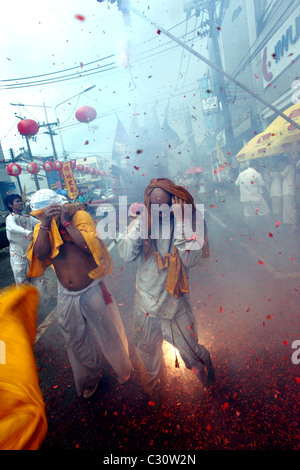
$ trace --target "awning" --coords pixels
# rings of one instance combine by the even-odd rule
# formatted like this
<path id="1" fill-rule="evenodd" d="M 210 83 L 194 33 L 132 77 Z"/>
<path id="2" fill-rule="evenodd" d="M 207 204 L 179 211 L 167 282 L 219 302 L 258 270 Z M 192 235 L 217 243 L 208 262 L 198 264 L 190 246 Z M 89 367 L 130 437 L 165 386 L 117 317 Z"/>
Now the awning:
<path id="1" fill-rule="evenodd" d="M 300 131 L 293 125 L 280 116 L 279 116 L 269 125 L 267 129 L 250 140 L 239 152 L 236 157 L 238 161 L 242 162 L 247 160 L 280 155 L 289 154 L 300 151 Z M 287 109 L 284 113 L 298 124 L 300 124 L 300 102 Z"/>

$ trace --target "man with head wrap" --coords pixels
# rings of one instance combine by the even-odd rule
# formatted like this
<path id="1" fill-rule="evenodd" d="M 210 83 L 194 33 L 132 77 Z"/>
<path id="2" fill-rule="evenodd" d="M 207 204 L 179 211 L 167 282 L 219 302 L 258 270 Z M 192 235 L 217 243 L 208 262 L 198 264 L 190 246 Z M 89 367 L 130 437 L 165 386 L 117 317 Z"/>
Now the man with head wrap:
<path id="1" fill-rule="evenodd" d="M 130 225 L 127 232 L 119 243 L 119 253 L 122 259 L 127 262 L 138 259 L 134 313 L 134 340 L 139 361 L 144 389 L 149 396 L 149 402 L 155 411 L 160 407 L 165 374 L 162 347 L 163 338 L 178 349 L 187 368 L 194 371 L 205 388 L 214 381 L 214 371 L 209 352 L 205 347 L 199 344 L 196 323 L 192 310 L 189 293 L 188 276 L 188 269 L 198 264 L 201 258 L 209 256 L 205 221 L 196 210 L 192 196 L 183 187 L 175 185 L 172 181 L 166 178 L 152 179 L 144 193 L 144 211 Z M 186 217 L 186 206 L 191 209 L 190 218 Z M 153 222 L 155 218 L 159 221 L 158 225 Z M 166 220 L 165 214 L 171 216 Z M 174 216 L 171 213 L 171 205 Z"/>
<path id="2" fill-rule="evenodd" d="M 83 210 L 81 204 L 64 204 L 60 197 L 54 192 L 50 190 L 40 190 L 32 196 L 31 203 L 32 215 L 36 216 L 41 221 L 34 229 L 33 240 L 28 250 L 27 255 L 30 261 L 30 267 L 29 272 L 32 277 L 40 275 L 49 265 L 53 265 L 58 279 L 58 294 L 57 317 L 63 335 L 67 345 L 67 351 L 73 372 L 78 395 L 88 398 L 96 391 L 101 375 L 101 366 L 95 343 L 95 337 L 104 355 L 117 374 L 119 383 L 123 383 L 128 380 L 132 367 L 128 354 L 128 342 L 118 308 L 113 298 L 107 290 L 102 278 L 111 273 L 114 264 L 103 241 L 97 237 L 95 224 L 89 214 Z"/>

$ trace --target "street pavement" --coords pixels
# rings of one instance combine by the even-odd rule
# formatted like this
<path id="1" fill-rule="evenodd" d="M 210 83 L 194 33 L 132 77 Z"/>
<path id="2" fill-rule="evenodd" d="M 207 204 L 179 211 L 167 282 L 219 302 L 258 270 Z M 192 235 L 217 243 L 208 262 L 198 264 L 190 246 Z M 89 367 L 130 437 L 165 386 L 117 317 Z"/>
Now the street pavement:
<path id="1" fill-rule="evenodd" d="M 188 371 L 179 356 L 179 368 L 175 368 L 175 353 L 169 345 L 164 345 L 168 376 L 168 382 L 163 398 L 162 410 L 153 412 L 142 389 L 132 338 L 133 308 L 135 285 L 136 262 L 125 265 L 118 255 L 116 244 L 107 242 L 114 261 L 114 271 L 106 280 L 106 284 L 118 304 L 128 337 L 131 357 L 135 371 L 125 385 L 120 386 L 112 369 L 102 355 L 104 374 L 94 395 L 88 400 L 77 397 L 64 343 L 56 321 L 55 276 L 52 270 L 47 269 L 50 295 L 40 307 L 36 340 L 34 349 L 43 396 L 45 401 L 48 423 L 48 433 L 41 450 L 93 450 L 109 452 L 161 452 L 211 450 L 299 450 L 299 405 L 300 365 L 292 362 L 293 342 L 299 339 L 299 304 L 300 274 L 299 237 L 274 219 L 269 224 L 257 218 L 255 225 L 245 227 L 239 204 L 234 194 L 223 200 L 210 201 L 205 206 L 210 244 L 210 258 L 202 260 L 200 265 L 191 270 L 189 279 L 193 309 L 197 323 L 200 343 L 205 345 L 211 353 L 216 373 L 216 381 L 209 391 L 204 391 L 192 371 Z M 10 283 L 8 253 L 0 253 L 1 288 Z"/>

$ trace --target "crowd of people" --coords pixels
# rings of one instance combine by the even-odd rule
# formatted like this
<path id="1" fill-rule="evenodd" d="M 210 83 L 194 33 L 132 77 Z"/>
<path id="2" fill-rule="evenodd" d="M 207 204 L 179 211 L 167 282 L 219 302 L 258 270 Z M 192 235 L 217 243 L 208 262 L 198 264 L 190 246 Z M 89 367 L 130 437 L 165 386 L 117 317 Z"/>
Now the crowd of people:
<path id="1" fill-rule="evenodd" d="M 260 162 L 256 160 L 242 164 L 241 170 L 234 184 L 240 189 L 240 201 L 242 205 L 246 223 L 249 224 L 254 220 L 250 218 L 257 216 L 265 219 L 270 222 L 275 217 L 277 221 L 285 225 L 292 232 L 297 231 L 297 197 L 299 197 L 297 189 L 299 186 L 299 163 L 292 157 L 277 157 L 270 168 L 263 168 Z"/>

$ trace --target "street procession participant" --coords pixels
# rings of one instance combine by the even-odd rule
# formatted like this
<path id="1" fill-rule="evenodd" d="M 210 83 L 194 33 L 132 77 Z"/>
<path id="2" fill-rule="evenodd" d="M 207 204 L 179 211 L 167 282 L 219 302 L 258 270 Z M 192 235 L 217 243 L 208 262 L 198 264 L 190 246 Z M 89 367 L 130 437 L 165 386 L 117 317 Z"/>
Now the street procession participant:
<path id="1" fill-rule="evenodd" d="M 116 373 L 119 384 L 127 382 L 133 369 L 128 353 L 128 343 L 123 323 L 117 306 L 112 296 L 107 289 L 102 279 L 111 273 L 113 268 L 113 261 L 103 241 L 96 234 L 96 228 L 93 220 L 87 212 L 83 210 L 81 203 L 69 204 L 63 204 L 60 197 L 52 190 L 39 190 L 31 198 L 32 214 L 39 218 L 40 222 L 35 228 L 32 242 L 28 250 L 28 257 L 30 261 L 30 267 L 29 272 L 31 276 L 39 276 L 47 266 L 53 264 L 58 280 L 58 292 L 57 319 L 67 346 L 68 355 L 73 372 L 77 393 L 85 398 L 91 397 L 96 390 L 102 374 L 100 360 L 97 354 L 95 343 L 96 339 L 104 355 Z"/>
<path id="2" fill-rule="evenodd" d="M 27 255 L 27 250 L 33 236 L 33 230 L 35 225 L 39 223 L 38 219 L 28 214 L 23 214 L 23 208 L 24 208 L 21 195 L 15 194 L 11 194 L 6 197 L 4 201 L 10 213 L 6 218 L 6 232 L 9 243 L 10 263 L 16 285 L 25 284 L 29 282 L 35 285 L 42 294 L 45 290 L 45 281 L 43 276 L 33 279 L 28 278 L 29 262 Z"/>
<path id="3" fill-rule="evenodd" d="M 282 186 L 283 214 L 283 218 L 282 223 L 290 226 L 292 232 L 297 231 L 297 221 L 296 198 L 296 172 L 294 164 L 294 161 L 292 157 L 282 158 L 281 165 Z"/>
<path id="4" fill-rule="evenodd" d="M 38 371 L 34 353 L 34 346 L 37 327 L 37 323 L 39 296 L 37 289 L 29 283 L 16 286 L 12 285 L 0 290 L 0 405 L 0 450 L 38 450 L 46 437 L 48 428 L 44 399 L 40 388 Z"/>
<path id="5" fill-rule="evenodd" d="M 132 221 L 118 246 L 120 256 L 126 263 L 138 259 L 134 308 L 134 327 L 133 336 L 140 368 L 143 387 L 149 398 L 149 404 L 155 412 L 160 408 L 166 375 L 162 347 L 164 339 L 177 348 L 187 368 L 193 370 L 205 388 L 215 380 L 214 371 L 210 355 L 207 349 L 198 343 L 196 320 L 192 311 L 188 281 L 188 269 L 199 264 L 201 257 L 209 257 L 209 251 L 206 228 L 204 223 L 204 235 L 194 230 L 185 227 L 182 234 L 183 223 L 182 216 L 184 204 L 189 204 L 195 216 L 194 200 L 187 190 L 166 178 L 151 179 L 144 193 L 144 209 L 140 215 Z M 152 224 L 154 213 L 158 210 L 158 224 Z M 171 216 L 166 219 L 161 212 L 165 210 Z M 172 204 L 174 209 L 174 218 L 170 212 Z M 162 233 L 167 227 L 168 235 Z"/>
<path id="6" fill-rule="evenodd" d="M 266 189 L 266 184 L 261 174 L 258 170 L 260 165 L 256 162 L 251 162 L 250 166 L 240 172 L 234 184 L 240 188 L 240 201 L 243 205 L 244 215 L 247 221 L 248 218 L 253 216 L 268 217 L 270 214 L 270 210 L 266 201 L 262 194 Z"/>

